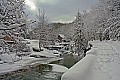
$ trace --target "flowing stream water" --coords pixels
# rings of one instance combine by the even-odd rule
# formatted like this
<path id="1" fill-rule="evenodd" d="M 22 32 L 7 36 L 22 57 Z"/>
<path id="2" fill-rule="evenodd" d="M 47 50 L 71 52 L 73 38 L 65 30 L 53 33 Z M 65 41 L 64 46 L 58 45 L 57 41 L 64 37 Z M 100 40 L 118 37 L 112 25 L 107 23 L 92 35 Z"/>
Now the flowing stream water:
<path id="1" fill-rule="evenodd" d="M 39 64 L 31 66 L 27 69 L 23 69 L 13 72 L 6 74 L 1 77 L 4 77 L 0 79 L 1 80 L 61 80 L 61 75 L 62 77 L 63 72 L 56 72 L 52 71 L 52 66 L 47 64 Z M 54 61 L 49 64 L 57 64 L 62 65 L 68 68 L 70 68 L 72 66 L 78 61 L 77 58 L 76 59 L 73 55 L 67 54 L 65 55 L 64 56 L 62 60 L 60 60 Z"/>

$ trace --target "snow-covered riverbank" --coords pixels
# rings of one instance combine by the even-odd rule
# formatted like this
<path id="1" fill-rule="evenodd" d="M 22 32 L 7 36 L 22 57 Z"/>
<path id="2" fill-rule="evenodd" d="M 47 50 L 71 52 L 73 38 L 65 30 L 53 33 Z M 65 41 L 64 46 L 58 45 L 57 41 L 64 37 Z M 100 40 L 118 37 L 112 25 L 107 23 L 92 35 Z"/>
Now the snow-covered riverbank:
<path id="1" fill-rule="evenodd" d="M 66 72 L 63 74 L 62 79 L 63 80 L 120 80 L 120 75 L 119 77 L 120 73 L 119 71 L 120 65 L 120 49 L 119 51 L 120 46 L 120 42 L 118 41 L 91 41 L 90 43 L 94 46 L 91 48 L 97 50 L 94 52 L 88 52 L 88 53 L 85 58 L 84 58 L 71 68 Z"/>
<path id="2" fill-rule="evenodd" d="M 27 66 L 31 66 L 39 63 L 40 64 L 47 64 L 53 61 L 59 60 L 62 58 L 56 58 L 58 57 L 54 58 L 36 58 L 30 57 L 26 57 L 21 60 L 13 63 L 6 63 L 0 64 L 0 74 L 3 74 L 9 72 L 15 71 L 26 67 Z"/>
<path id="3" fill-rule="evenodd" d="M 18 70 L 23 68 L 27 66 L 32 66 L 30 65 L 39 64 L 37 63 L 42 64 L 47 64 L 53 61 L 56 61 L 61 59 L 63 58 L 58 57 L 59 53 L 58 55 L 54 54 L 54 51 L 48 50 L 44 48 L 43 47 L 43 51 L 39 52 L 35 52 L 31 50 L 31 53 L 30 51 L 28 55 L 28 52 L 23 52 L 18 54 L 27 55 L 25 56 L 21 56 L 21 60 L 20 57 L 16 57 L 16 53 L 12 53 L 8 54 L 7 53 L 3 54 L 0 55 L 1 62 L 0 63 L 0 74 L 3 74 L 9 72 Z M 31 49 L 33 48 L 37 48 L 37 50 L 39 46 L 38 45 L 39 41 L 38 43 L 38 40 L 26 40 L 31 43 L 29 44 L 28 44 L 31 48 Z M 35 57 L 36 55 L 37 57 L 37 58 Z"/>

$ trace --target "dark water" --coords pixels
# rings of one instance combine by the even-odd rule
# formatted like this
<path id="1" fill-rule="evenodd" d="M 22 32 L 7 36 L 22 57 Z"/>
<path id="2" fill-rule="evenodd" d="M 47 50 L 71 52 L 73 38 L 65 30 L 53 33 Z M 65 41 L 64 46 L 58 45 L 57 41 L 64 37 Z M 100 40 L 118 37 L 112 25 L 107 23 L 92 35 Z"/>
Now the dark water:
<path id="1" fill-rule="evenodd" d="M 33 67 L 28 68 L 30 69 L 24 69 L 26 70 L 22 69 L 24 70 L 20 70 L 13 74 L 14 73 L 10 73 L 5 76 L 2 80 L 60 80 L 61 79 L 61 75 L 64 73 L 58 72 L 53 72 L 52 70 L 52 66 L 45 64 L 41 64 Z"/>
<path id="2" fill-rule="evenodd" d="M 63 73 L 59 72 L 53 72 L 52 70 L 52 66 L 45 64 L 38 64 L 38 65 L 27 68 L 29 69 L 21 70 L 20 72 L 20 70 L 15 73 L 8 74 L 8 75 L 4 77 L 5 78 L 1 80 L 61 80 L 61 77 Z M 65 54 L 63 60 L 60 60 L 51 62 L 51 64 L 57 64 L 62 65 L 69 68 L 73 66 L 78 60 L 77 58 L 72 55 L 68 54 L 66 56 Z"/>
<path id="3" fill-rule="evenodd" d="M 51 64 L 57 64 L 62 65 L 68 68 L 71 68 L 75 63 L 79 61 L 79 60 L 78 56 L 74 56 L 71 54 L 65 54 L 63 58 L 63 60 L 60 60 L 51 62 Z"/>

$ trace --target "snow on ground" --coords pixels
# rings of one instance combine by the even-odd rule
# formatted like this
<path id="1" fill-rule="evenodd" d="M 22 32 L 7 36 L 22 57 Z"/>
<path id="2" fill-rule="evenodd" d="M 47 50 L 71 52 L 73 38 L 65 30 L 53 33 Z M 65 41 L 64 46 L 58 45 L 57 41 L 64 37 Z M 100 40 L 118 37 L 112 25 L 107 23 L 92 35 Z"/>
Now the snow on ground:
<path id="1" fill-rule="evenodd" d="M 84 58 L 71 68 L 66 72 L 63 74 L 62 79 L 63 80 L 120 80 L 120 71 L 119 73 L 120 65 L 120 42 L 116 41 L 106 41 L 108 42 L 104 41 L 100 42 L 101 41 L 90 41 L 92 42 L 88 42 L 90 43 L 94 46 L 93 47 L 92 49 L 96 49 L 96 54 L 91 54 L 95 52 L 88 53 L 85 58 Z M 91 57 L 90 59 L 90 55 L 95 55 L 96 57 L 91 56 Z M 96 61 L 93 61 L 94 60 Z"/>
<path id="2" fill-rule="evenodd" d="M 31 44 L 26 44 L 29 46 L 33 48 L 35 48 L 39 49 L 39 40 L 34 40 L 24 39 L 30 43 Z"/>
<path id="3" fill-rule="evenodd" d="M 0 57 L 1 61 L 11 63 L 20 59 L 19 57 L 15 57 L 16 54 L 1 54 Z"/>
<path id="4" fill-rule="evenodd" d="M 52 58 L 37 58 L 26 56 L 22 58 L 22 60 L 12 63 L 4 63 L 0 64 L 0 74 L 1 74 L 13 71 L 24 68 L 27 66 L 30 66 L 38 63 L 43 64 L 47 64 L 53 61 L 61 59 L 62 58 L 56 58 L 58 57 Z"/>
<path id="5" fill-rule="evenodd" d="M 62 53 L 58 51 L 54 50 L 50 50 L 43 48 L 42 47 L 43 51 L 39 52 L 34 52 L 29 55 L 31 56 L 44 57 L 50 58 L 55 57 L 60 57 L 60 56 Z"/>
<path id="6" fill-rule="evenodd" d="M 52 51 L 48 50 L 44 48 L 43 47 L 43 51 L 39 52 L 36 52 L 32 51 L 30 55 L 27 53 L 28 52 L 23 52 L 20 54 L 27 54 L 29 55 L 24 56 L 20 57 L 22 58 L 16 57 L 16 53 L 12 53 L 8 54 L 7 53 L 3 54 L 0 54 L 0 60 L 1 58 L 0 65 L 0 74 L 2 74 L 8 72 L 14 71 L 25 67 L 27 66 L 37 64 L 35 63 L 47 64 L 53 61 L 59 60 L 62 59 L 57 56 L 61 53 L 56 54 L 53 53 L 55 52 L 56 53 L 56 51 Z M 38 40 L 26 40 L 31 43 L 29 44 L 28 45 L 32 48 L 38 48 L 39 47 L 38 42 L 39 44 Z M 34 57 L 30 57 L 31 55 L 35 55 L 40 56 L 36 58 Z"/>
<path id="7" fill-rule="evenodd" d="M 32 55 L 40 56 L 47 57 L 59 57 L 61 53 L 55 50 L 50 50 L 43 48 L 42 47 L 43 51 L 39 52 L 32 52 L 31 56 Z M 39 40 L 32 40 L 26 39 L 29 43 L 30 41 L 30 44 L 26 44 L 31 47 L 32 50 L 32 48 L 39 49 Z M 59 54 L 54 54 L 54 53 L 58 53 Z"/>
<path id="8" fill-rule="evenodd" d="M 65 72 L 69 69 L 68 68 L 60 65 L 54 64 L 48 64 L 52 66 L 52 71 L 57 72 Z"/>
<path id="9" fill-rule="evenodd" d="M 96 62 L 95 69 L 97 71 L 103 72 L 107 74 L 109 78 L 108 80 L 120 80 L 120 75 L 119 77 L 120 73 L 119 71 L 120 67 L 120 42 L 116 41 L 109 41 L 107 43 L 106 41 L 97 43 L 96 42 L 91 44 L 95 45 L 97 47 L 98 51 L 97 57 L 98 57 Z M 100 76 L 103 77 L 108 77 L 106 76 Z"/>

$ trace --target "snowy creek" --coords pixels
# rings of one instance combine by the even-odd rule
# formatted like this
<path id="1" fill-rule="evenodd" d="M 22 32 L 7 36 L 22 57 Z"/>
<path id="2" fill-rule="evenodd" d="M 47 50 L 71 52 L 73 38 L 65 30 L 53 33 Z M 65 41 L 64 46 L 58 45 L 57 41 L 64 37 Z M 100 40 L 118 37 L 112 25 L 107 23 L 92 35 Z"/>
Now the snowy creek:
<path id="1" fill-rule="evenodd" d="M 0 76 L 0 80 L 61 80 L 61 77 L 64 72 L 60 72 L 52 71 L 52 66 L 50 65 L 49 64 L 56 64 L 64 66 L 68 68 L 72 67 L 77 61 L 77 59 L 75 59 L 73 55 L 68 54 L 64 55 L 64 56 L 62 60 L 53 61 L 48 64 L 43 64 L 37 64 L 30 66 L 27 67 L 29 68 L 22 69 L 15 71 L 11 72 L 1 75 Z"/>

